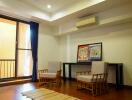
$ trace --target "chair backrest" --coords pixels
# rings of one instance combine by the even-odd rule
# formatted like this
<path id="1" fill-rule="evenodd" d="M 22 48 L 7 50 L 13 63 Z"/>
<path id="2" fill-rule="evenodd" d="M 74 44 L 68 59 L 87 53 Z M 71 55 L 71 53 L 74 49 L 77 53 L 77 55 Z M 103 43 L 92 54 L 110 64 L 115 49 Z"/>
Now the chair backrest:
<path id="1" fill-rule="evenodd" d="M 59 62 L 51 61 L 53 62 L 49 62 L 48 65 L 48 72 L 53 73 L 57 73 L 57 71 L 61 70 L 61 63 Z"/>
<path id="2" fill-rule="evenodd" d="M 93 61 L 92 63 L 91 74 L 98 74 L 107 73 L 107 63 L 102 61 Z"/>

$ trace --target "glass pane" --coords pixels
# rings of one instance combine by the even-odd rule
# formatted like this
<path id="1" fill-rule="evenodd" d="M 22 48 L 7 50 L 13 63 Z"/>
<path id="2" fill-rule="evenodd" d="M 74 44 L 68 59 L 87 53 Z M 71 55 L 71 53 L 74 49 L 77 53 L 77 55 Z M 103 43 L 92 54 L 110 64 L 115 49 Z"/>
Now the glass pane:
<path id="1" fill-rule="evenodd" d="M 16 40 L 16 22 L 14 21 L 9 20 L 1 18 L 0 19 L 0 59 L 15 59 L 15 45 L 16 43 L 15 44 Z"/>
<path id="2" fill-rule="evenodd" d="M 30 25 L 28 24 L 23 23 L 19 23 L 19 33 L 18 40 L 19 40 L 18 44 L 18 48 L 31 49 L 30 35 Z"/>
<path id="3" fill-rule="evenodd" d="M 28 76 L 32 75 L 32 57 L 31 50 L 18 50 L 18 55 L 19 53 L 18 58 L 18 76 Z"/>

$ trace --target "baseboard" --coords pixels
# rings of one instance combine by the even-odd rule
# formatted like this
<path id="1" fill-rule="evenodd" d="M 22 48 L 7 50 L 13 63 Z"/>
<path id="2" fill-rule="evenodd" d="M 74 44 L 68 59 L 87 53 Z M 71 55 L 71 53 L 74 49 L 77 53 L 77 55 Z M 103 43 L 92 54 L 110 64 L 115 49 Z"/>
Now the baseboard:
<path id="1" fill-rule="evenodd" d="M 132 86 L 128 85 L 122 85 L 122 87 L 128 89 L 132 89 Z M 112 83 L 108 83 L 109 86 L 112 87 L 116 87 L 116 84 Z"/>
<path id="2" fill-rule="evenodd" d="M 132 89 L 132 86 L 128 85 L 124 85 L 124 88 L 131 89 Z"/>
<path id="3" fill-rule="evenodd" d="M 67 78 L 64 78 L 62 77 L 63 80 L 76 80 L 76 78 L 72 78 L 70 79 L 66 77 Z"/>
<path id="4" fill-rule="evenodd" d="M 21 84 L 31 82 L 31 79 L 20 79 L 18 80 L 10 81 L 2 82 L 0 83 L 0 87 L 12 85 Z"/>
<path id="5" fill-rule="evenodd" d="M 4 82 L 0 82 L 0 87 L 6 86 L 19 84 L 31 82 L 31 79 L 23 79 L 21 80 L 17 80 Z M 62 80 L 67 81 L 65 80 L 72 81 L 76 81 L 76 78 L 70 78 L 72 79 L 66 78 L 64 79 L 62 76 Z M 128 89 L 132 89 L 132 86 L 128 85 L 124 85 L 121 87 Z M 116 87 L 116 84 L 112 83 L 108 83 L 108 86 L 112 87 Z M 38 82 L 38 81 L 39 80 L 35 81 Z"/>
<path id="6" fill-rule="evenodd" d="M 112 87 L 116 87 L 116 84 L 114 83 L 108 83 L 108 86 Z"/>

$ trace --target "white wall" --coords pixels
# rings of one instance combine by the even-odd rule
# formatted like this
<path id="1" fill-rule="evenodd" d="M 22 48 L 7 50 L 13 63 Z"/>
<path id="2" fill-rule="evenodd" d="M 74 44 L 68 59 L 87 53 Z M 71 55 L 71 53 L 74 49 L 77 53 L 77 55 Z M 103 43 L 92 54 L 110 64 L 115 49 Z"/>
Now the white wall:
<path id="1" fill-rule="evenodd" d="M 125 27 L 122 31 L 122 29 L 120 30 L 114 30 L 115 26 L 114 25 L 111 29 L 111 32 L 109 29 L 107 33 L 101 34 L 103 33 L 103 29 L 101 33 L 100 32 L 96 30 L 97 31 L 92 31 L 89 33 L 94 34 L 93 36 L 85 35 L 85 37 L 81 36 L 76 36 L 73 38 L 72 36 L 71 44 L 71 48 L 73 52 L 71 52 L 71 60 L 75 59 L 75 57 L 76 55 L 72 53 L 77 51 L 77 49 L 73 49 L 79 44 L 92 43 L 98 42 L 102 42 L 103 44 L 103 60 L 109 62 L 113 62 L 117 63 L 115 62 L 123 63 L 124 65 L 124 80 L 125 84 L 131 85 L 132 83 L 132 78 L 130 74 L 131 72 L 132 74 L 132 67 L 131 69 L 132 63 L 131 61 L 132 57 L 132 43 L 131 45 L 132 41 L 132 24 L 126 24 L 128 25 L 123 25 L 122 28 Z M 99 37 L 96 33 L 100 34 L 100 36 Z M 119 27 L 121 27 L 120 24 Z M 131 29 L 130 27 L 131 25 Z M 116 28 L 118 28 L 117 26 Z M 128 30 L 127 28 L 128 26 Z"/>
<path id="2" fill-rule="evenodd" d="M 131 76 L 132 70 L 132 60 L 131 62 L 132 56 L 132 22 L 128 22 L 126 23 L 118 24 L 94 28 L 92 29 L 86 29 L 82 31 L 78 31 L 70 34 L 61 36 L 60 39 L 60 43 L 62 43 L 60 46 L 61 58 L 64 61 L 76 62 L 77 53 L 77 49 L 78 45 L 83 44 L 87 44 L 91 43 L 102 42 L 103 44 L 103 60 L 109 62 L 122 63 L 124 64 L 123 68 L 124 74 L 124 84 L 127 85 L 131 85 L 132 87 L 132 74 Z M 132 7 L 131 4 L 129 4 L 124 6 L 115 8 L 96 14 L 98 17 L 99 15 L 100 20 L 108 18 L 114 18 L 115 16 L 127 14 L 131 13 L 131 12 L 130 8 Z M 113 69 L 111 67 L 111 72 L 109 75 L 109 82 L 114 83 L 115 83 L 115 73 Z M 73 72 L 72 74 L 74 78 L 75 76 L 75 72 L 79 70 L 81 69 L 78 66 L 77 66 L 72 68 Z M 68 25 L 68 23 L 64 23 L 64 26 L 62 24 L 60 28 L 62 29 L 66 26 L 65 25 Z M 86 70 L 86 66 L 85 68 L 83 68 L 80 70 Z M 68 39 L 66 38 L 68 35 Z M 64 32 L 66 30 L 65 28 Z M 67 58 L 68 55 L 68 60 Z"/>
<path id="3" fill-rule="evenodd" d="M 131 62 L 132 56 L 132 23 L 125 23 L 127 24 L 113 26 L 103 29 L 101 28 L 97 30 L 87 31 L 89 32 L 84 32 L 76 34 L 70 35 L 70 40 L 69 44 L 64 44 L 63 46 L 65 49 L 64 45 L 69 45 L 70 47 L 70 52 L 62 51 L 60 52 L 65 56 L 69 55 L 70 57 L 69 61 L 74 62 L 76 62 L 77 53 L 77 49 L 78 45 L 83 44 L 94 43 L 98 42 L 102 42 L 103 44 L 103 60 L 108 62 L 123 63 L 124 65 L 124 83 L 127 85 L 132 85 L 132 74 L 131 76 L 132 70 L 132 60 Z M 72 75 L 75 76 L 75 72 L 74 71 L 77 71 L 76 67 L 72 69 L 73 71 L 73 72 Z M 112 82 L 115 82 L 115 77 L 113 81 L 112 79 Z M 114 74 L 114 72 L 110 75 L 111 77 L 113 73 Z M 83 67 L 82 70 L 84 70 Z M 60 49 L 62 50 L 64 49 Z M 66 59 L 65 61 L 67 61 Z"/>
<path id="4" fill-rule="evenodd" d="M 132 56 L 132 22 L 125 22 L 127 23 L 122 23 L 114 25 L 110 25 L 101 27 L 98 27 L 90 29 L 86 29 L 81 31 L 77 31 L 73 33 L 64 35 L 57 37 L 53 36 L 54 32 L 52 27 L 41 24 L 40 25 L 39 36 L 38 57 L 38 61 L 39 69 L 42 69 L 48 67 L 48 63 L 51 62 L 60 62 L 58 61 L 65 62 L 76 62 L 77 53 L 77 49 L 78 45 L 91 43 L 102 42 L 103 44 L 103 60 L 109 62 L 122 63 L 124 64 L 123 68 L 124 74 L 124 84 L 127 85 L 132 85 L 132 74 L 131 76 L 132 70 L 132 60 L 131 62 Z M 100 20 L 106 19 L 109 18 L 113 18 L 117 16 L 131 13 L 130 7 L 131 9 L 131 4 L 127 4 L 129 5 L 125 5 L 101 12 L 94 15 L 97 15 Z M 59 27 L 59 31 L 63 32 L 62 33 L 75 27 L 75 21 L 70 21 L 72 22 L 67 22 L 62 24 Z M 72 76 L 75 77 L 75 72 L 79 70 L 89 70 L 90 67 L 84 66 L 76 66 L 72 69 L 73 71 Z M 115 83 L 115 73 L 113 69 L 114 68 L 110 68 L 111 72 L 109 75 L 109 82 Z M 67 78 L 68 76 L 68 70 L 66 70 L 67 72 Z M 67 26 L 70 25 L 70 27 Z"/>
<path id="5" fill-rule="evenodd" d="M 53 34 L 52 27 L 45 25 L 41 23 L 40 22 L 39 33 L 39 37 L 38 41 L 39 39 L 38 48 L 38 69 L 41 69 L 48 68 L 49 64 L 49 62 L 59 62 L 59 42 L 58 37 L 56 37 L 50 34 Z"/>

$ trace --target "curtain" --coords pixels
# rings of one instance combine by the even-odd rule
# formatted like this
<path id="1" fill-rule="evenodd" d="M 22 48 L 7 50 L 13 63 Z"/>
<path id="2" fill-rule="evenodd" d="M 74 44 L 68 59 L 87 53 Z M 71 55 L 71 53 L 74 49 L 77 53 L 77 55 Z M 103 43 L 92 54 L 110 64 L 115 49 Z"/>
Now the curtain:
<path id="1" fill-rule="evenodd" d="M 33 65 L 32 76 L 32 80 L 33 82 L 37 81 L 37 57 L 38 59 L 37 55 L 38 56 L 37 52 L 38 48 L 38 34 L 39 24 L 35 22 L 30 22 L 30 26 L 31 36 L 31 45 L 32 51 Z"/>

